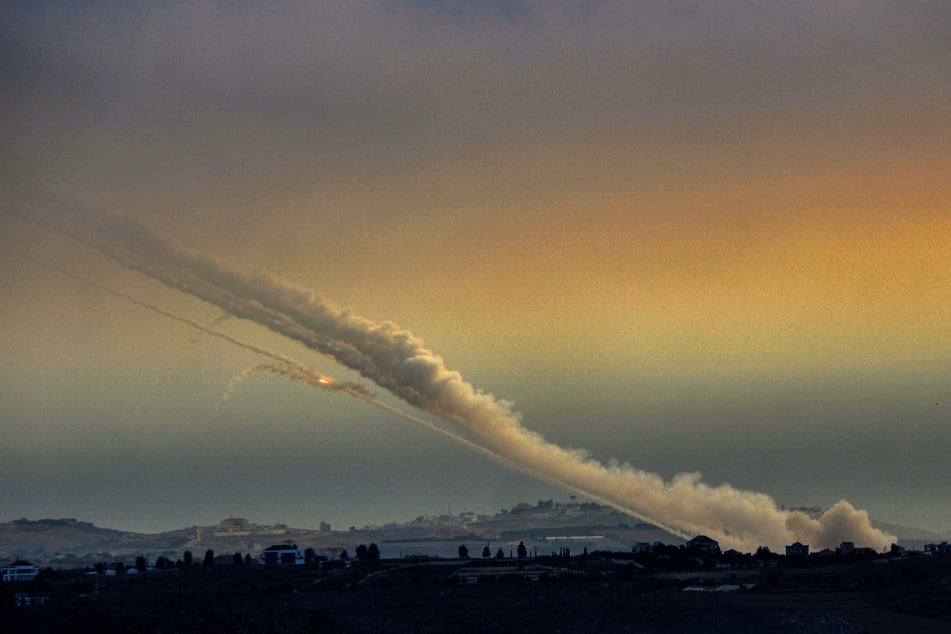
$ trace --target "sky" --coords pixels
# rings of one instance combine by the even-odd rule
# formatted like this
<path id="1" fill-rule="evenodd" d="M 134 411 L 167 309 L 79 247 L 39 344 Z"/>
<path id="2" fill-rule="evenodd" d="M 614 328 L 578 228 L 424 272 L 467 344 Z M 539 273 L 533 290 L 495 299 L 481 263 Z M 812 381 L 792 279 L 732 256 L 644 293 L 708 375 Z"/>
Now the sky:
<path id="1" fill-rule="evenodd" d="M 266 271 L 370 320 L 399 324 L 475 387 L 513 404 L 524 427 L 606 463 L 613 458 L 669 480 L 680 473 L 702 472 L 704 482 L 767 494 L 780 506 L 831 505 L 843 498 L 876 518 L 950 534 L 951 372 L 951 78 L 951 8 L 944 2 L 563 2 L 385 0 L 376 2 L 6 3 L 0 10 L 0 307 L 0 434 L 0 519 L 72 517 L 127 530 L 158 531 L 238 516 L 265 523 L 345 528 L 470 509 L 479 513 L 574 493 L 351 396 L 262 371 L 233 386 L 231 381 L 263 356 L 105 290 L 113 290 L 235 339 L 293 358 L 339 381 L 357 382 L 382 402 L 471 437 L 317 350 L 179 290 L 31 218 L 98 210 L 137 222 L 147 231 L 248 270 Z"/>

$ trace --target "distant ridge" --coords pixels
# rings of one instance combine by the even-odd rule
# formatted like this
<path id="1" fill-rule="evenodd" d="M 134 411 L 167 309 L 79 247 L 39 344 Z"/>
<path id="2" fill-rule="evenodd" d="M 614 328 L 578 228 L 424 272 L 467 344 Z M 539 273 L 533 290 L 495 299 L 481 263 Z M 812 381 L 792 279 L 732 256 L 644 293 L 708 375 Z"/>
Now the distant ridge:
<path id="1" fill-rule="evenodd" d="M 139 555 L 179 557 L 184 550 L 203 551 L 210 548 L 220 553 L 239 552 L 258 552 L 274 543 L 293 541 L 302 548 L 310 546 L 332 550 L 353 549 L 358 543 L 403 544 L 468 543 L 472 545 L 488 542 L 503 544 L 513 540 L 532 539 L 541 544 L 598 538 L 597 547 L 628 549 L 636 542 L 683 543 L 681 539 L 653 526 L 638 522 L 612 509 L 596 504 L 560 505 L 540 501 L 537 507 L 523 503 L 490 516 L 468 512 L 457 515 L 421 516 L 412 521 L 331 532 L 330 526 L 322 523 L 319 529 L 289 527 L 283 524 L 270 525 L 254 524 L 242 518 L 227 518 L 212 526 L 195 526 L 157 533 L 140 533 L 101 527 L 73 518 L 28 520 L 24 518 L 0 523 L 0 562 L 24 558 L 65 564 Z M 915 548 L 947 538 L 927 530 L 889 523 L 874 522 L 875 526 L 898 536 L 903 546 Z"/>
<path id="2" fill-rule="evenodd" d="M 162 549 L 175 549 L 188 542 L 193 531 L 189 528 L 154 534 L 145 534 L 95 526 L 91 523 L 72 518 L 29 520 L 24 518 L 0 524 L 0 559 L 10 559 L 15 555 L 23 557 L 30 556 L 81 555 Z"/>

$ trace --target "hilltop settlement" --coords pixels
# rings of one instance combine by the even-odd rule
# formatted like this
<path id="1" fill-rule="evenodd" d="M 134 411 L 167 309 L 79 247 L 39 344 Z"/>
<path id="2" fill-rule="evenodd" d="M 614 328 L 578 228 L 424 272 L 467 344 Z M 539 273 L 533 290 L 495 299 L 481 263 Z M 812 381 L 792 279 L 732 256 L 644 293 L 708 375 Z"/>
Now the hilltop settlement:
<path id="1" fill-rule="evenodd" d="M 685 540 L 596 504 L 546 501 L 518 505 L 490 516 L 471 513 L 419 517 L 411 522 L 335 530 L 324 522 L 316 530 L 257 524 L 243 518 L 227 518 L 213 526 L 198 526 L 151 535 L 102 528 L 73 519 L 0 522 L 0 562 L 4 567 L 0 593 L 0 621 L 16 627 L 5 631 L 58 630 L 81 623 L 103 631 L 316 631 L 320 632 L 619 631 L 764 631 L 805 632 L 947 631 L 951 624 L 951 547 L 937 536 L 903 527 L 887 526 L 900 540 L 882 553 L 844 542 L 836 548 L 817 550 L 797 542 L 776 553 L 763 546 L 752 553 L 722 550 L 717 542 L 704 534 Z"/>

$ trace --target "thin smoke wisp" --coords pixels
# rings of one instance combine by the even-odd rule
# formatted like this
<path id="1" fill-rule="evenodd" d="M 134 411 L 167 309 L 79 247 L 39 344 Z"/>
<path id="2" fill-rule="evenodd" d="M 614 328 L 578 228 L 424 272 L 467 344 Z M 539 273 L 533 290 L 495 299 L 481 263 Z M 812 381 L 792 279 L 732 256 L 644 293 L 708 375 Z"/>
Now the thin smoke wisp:
<path id="1" fill-rule="evenodd" d="M 313 369 L 297 363 L 280 362 L 282 363 L 266 363 L 253 365 L 231 379 L 223 397 L 226 401 L 232 396 L 237 386 L 258 372 L 269 372 L 281 375 L 294 380 L 303 381 L 312 387 L 328 391 L 342 391 L 359 394 L 360 396 L 372 398 L 372 394 L 359 384 L 350 382 L 339 382 L 328 376 L 322 374 Z"/>
<path id="2" fill-rule="evenodd" d="M 341 308 L 316 293 L 262 271 L 251 271 L 167 239 L 134 220 L 67 205 L 47 203 L 19 216 L 52 228 L 107 255 L 118 263 L 212 304 L 237 317 L 250 320 L 297 341 L 355 371 L 406 402 L 455 425 L 486 450 L 550 482 L 554 482 L 683 536 L 706 534 L 726 547 L 750 551 L 761 545 L 776 549 L 797 540 L 818 548 L 833 547 L 846 540 L 881 550 L 895 538 L 874 528 L 866 513 L 841 500 L 817 519 L 797 511 L 779 509 L 769 495 L 725 486 L 706 485 L 698 473 L 682 473 L 670 481 L 618 461 L 598 462 L 582 450 L 561 447 L 526 427 L 511 403 L 474 387 L 425 345 L 420 338 L 393 323 L 373 321 Z"/>

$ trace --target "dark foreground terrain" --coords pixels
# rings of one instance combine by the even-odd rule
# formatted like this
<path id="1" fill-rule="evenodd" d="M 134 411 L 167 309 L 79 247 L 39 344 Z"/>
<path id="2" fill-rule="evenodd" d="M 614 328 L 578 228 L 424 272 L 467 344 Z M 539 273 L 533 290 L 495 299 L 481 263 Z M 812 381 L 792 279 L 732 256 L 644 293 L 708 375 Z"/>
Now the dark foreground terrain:
<path id="1" fill-rule="evenodd" d="M 26 587 L 4 586 L 0 616 L 4 631 L 55 632 L 413 632 L 942 632 L 951 631 L 951 557 L 920 557 L 886 562 L 762 570 L 645 574 L 629 566 L 589 561 L 582 562 L 384 561 L 367 567 L 333 571 L 255 566 L 221 566 L 149 573 L 127 577 L 91 576 L 69 571 L 46 575 Z M 14 594 L 46 597 L 42 605 L 15 606 Z"/>

